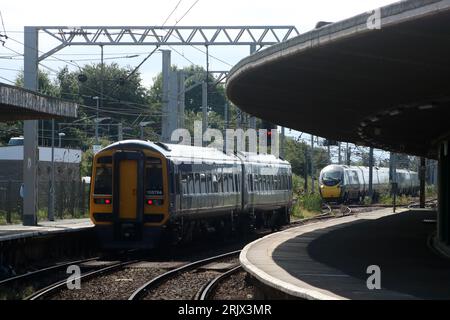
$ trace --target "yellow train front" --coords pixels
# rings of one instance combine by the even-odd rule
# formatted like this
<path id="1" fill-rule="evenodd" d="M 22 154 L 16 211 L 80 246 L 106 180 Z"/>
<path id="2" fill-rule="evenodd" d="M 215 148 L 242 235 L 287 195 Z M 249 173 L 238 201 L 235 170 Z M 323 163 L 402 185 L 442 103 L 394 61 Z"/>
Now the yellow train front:
<path id="1" fill-rule="evenodd" d="M 143 143 L 137 141 L 129 143 L 120 143 L 114 144 L 96 154 L 93 160 L 90 199 L 90 216 L 97 229 L 97 233 L 104 247 L 119 248 L 149 248 L 157 246 L 163 232 L 165 224 L 169 218 L 169 194 L 167 176 L 167 161 L 161 153 L 148 147 Z"/>

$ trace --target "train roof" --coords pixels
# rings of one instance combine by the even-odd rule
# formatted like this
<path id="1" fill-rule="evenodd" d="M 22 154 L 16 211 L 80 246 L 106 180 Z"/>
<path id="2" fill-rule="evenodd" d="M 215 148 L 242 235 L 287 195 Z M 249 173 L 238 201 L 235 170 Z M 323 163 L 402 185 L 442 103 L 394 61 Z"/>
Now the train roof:
<path id="1" fill-rule="evenodd" d="M 192 146 L 177 144 L 171 144 L 155 143 L 150 141 L 134 140 L 128 140 L 117 142 L 100 151 L 104 151 L 120 147 L 133 149 L 134 148 L 141 148 L 148 149 L 161 154 L 167 158 L 174 159 L 191 159 L 223 162 L 234 161 L 240 162 L 241 160 L 245 162 L 271 164 L 279 164 L 290 165 L 288 162 L 273 155 L 267 154 L 258 154 L 246 152 L 240 152 L 236 155 L 232 154 L 227 154 L 215 148 L 211 148 Z"/>
<path id="2" fill-rule="evenodd" d="M 188 146 L 179 144 L 167 144 L 155 142 L 139 140 L 125 140 L 113 144 L 100 151 L 104 151 L 117 148 L 133 149 L 137 148 L 141 148 L 150 150 L 161 154 L 167 158 L 190 158 L 223 161 L 239 161 L 239 158 L 233 155 L 228 155 L 216 149 L 192 146 Z"/>
<path id="3" fill-rule="evenodd" d="M 369 167 L 359 166 L 354 166 L 342 165 L 334 164 L 328 166 L 323 169 L 324 170 L 331 167 L 338 168 L 340 168 L 352 170 L 358 170 L 362 169 L 365 170 L 369 170 Z M 418 173 L 416 172 L 411 170 L 403 169 L 397 169 L 396 172 L 399 173 Z M 384 171 L 388 171 L 391 169 L 384 167 L 380 167 L 374 166 L 374 170 Z"/>
<path id="4" fill-rule="evenodd" d="M 275 164 L 279 165 L 282 164 L 286 165 L 290 165 L 291 164 L 287 161 L 283 159 L 279 158 L 274 155 L 270 154 L 259 154 L 247 152 L 239 152 L 238 155 L 243 161 L 253 163 Z"/>

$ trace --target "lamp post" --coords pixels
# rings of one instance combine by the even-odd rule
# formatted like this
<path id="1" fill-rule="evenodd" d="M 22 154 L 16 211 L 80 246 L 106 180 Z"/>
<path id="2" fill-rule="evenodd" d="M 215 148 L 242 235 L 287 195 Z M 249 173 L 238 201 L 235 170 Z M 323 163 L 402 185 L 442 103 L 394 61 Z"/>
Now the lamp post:
<path id="1" fill-rule="evenodd" d="M 140 135 L 141 140 L 144 140 L 144 127 L 155 122 L 151 121 L 148 121 L 150 122 L 142 122 L 138 125 L 140 125 L 140 134 L 141 136 Z"/>
<path id="2" fill-rule="evenodd" d="M 99 114 L 99 104 L 100 98 L 97 96 L 96 96 L 92 98 L 95 100 L 96 100 L 96 109 L 95 130 L 96 144 L 98 144 L 98 132 Z"/>
<path id="3" fill-rule="evenodd" d="M 60 149 L 62 145 L 61 142 L 62 137 L 64 137 L 67 135 L 64 133 L 60 133 L 62 132 L 58 133 L 59 139 L 59 147 Z"/>
<path id="4" fill-rule="evenodd" d="M 110 117 L 98 118 L 98 114 L 97 113 L 97 118 L 94 120 L 95 124 L 95 135 L 96 145 L 100 144 L 99 143 L 99 124 L 103 121 L 107 120 L 111 120 L 111 118 Z"/>

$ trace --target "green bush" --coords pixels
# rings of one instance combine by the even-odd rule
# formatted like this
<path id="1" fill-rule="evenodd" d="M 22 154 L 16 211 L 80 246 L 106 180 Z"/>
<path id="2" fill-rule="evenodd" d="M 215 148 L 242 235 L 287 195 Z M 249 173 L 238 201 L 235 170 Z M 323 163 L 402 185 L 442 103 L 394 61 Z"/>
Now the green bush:
<path id="1" fill-rule="evenodd" d="M 322 199 L 319 194 L 307 194 L 302 197 L 302 207 L 307 210 L 310 211 L 317 212 L 321 212 L 322 208 Z"/>
<path id="2" fill-rule="evenodd" d="M 432 185 L 427 185 L 426 188 L 426 197 L 429 198 L 437 198 L 437 190 L 436 186 Z"/>
<path id="3" fill-rule="evenodd" d="M 402 196 L 397 196 L 396 201 L 396 205 L 401 205 L 399 206 L 408 205 L 412 202 L 412 198 L 411 196 L 401 195 Z M 383 193 L 385 194 L 381 194 L 380 197 L 379 203 L 382 204 L 389 205 L 393 205 L 394 200 L 392 196 L 388 193 Z"/>

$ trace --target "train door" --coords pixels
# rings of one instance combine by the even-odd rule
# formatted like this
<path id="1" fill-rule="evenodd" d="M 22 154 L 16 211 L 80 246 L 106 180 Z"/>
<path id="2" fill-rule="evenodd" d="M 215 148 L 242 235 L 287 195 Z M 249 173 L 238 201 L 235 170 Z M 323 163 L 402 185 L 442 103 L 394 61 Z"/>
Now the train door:
<path id="1" fill-rule="evenodd" d="M 143 191 L 143 184 L 145 157 L 142 152 L 119 151 L 114 154 L 114 180 L 113 203 L 113 212 L 116 222 L 115 235 L 116 239 L 136 241 L 142 239 L 143 209 L 144 196 Z"/>

